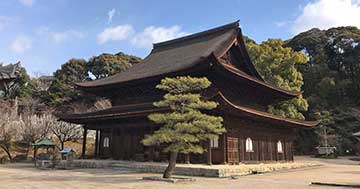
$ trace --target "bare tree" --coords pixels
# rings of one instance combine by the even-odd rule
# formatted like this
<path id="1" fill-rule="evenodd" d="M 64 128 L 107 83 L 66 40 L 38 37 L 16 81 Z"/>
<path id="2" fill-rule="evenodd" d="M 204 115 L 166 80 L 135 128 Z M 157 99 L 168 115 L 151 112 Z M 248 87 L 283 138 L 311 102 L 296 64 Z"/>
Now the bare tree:
<path id="1" fill-rule="evenodd" d="M 51 132 L 51 125 L 48 120 L 47 117 L 49 115 L 43 115 L 39 116 L 34 114 L 27 114 L 29 115 L 24 115 L 22 118 L 23 123 L 19 129 L 19 134 L 21 138 L 22 141 L 26 142 L 27 146 L 27 151 L 29 151 L 31 146 L 31 144 L 35 143 L 37 140 L 45 138 L 50 136 Z"/>
<path id="2" fill-rule="evenodd" d="M 17 102 L 16 100 L 13 102 L 0 102 L 2 107 L 0 111 L 0 147 L 8 156 L 9 160 L 12 160 L 11 152 L 12 146 L 13 141 L 17 139 L 17 135 L 19 127 L 23 124 L 22 120 L 18 114 L 17 107 Z"/>
<path id="3" fill-rule="evenodd" d="M 80 125 L 73 124 L 61 121 L 59 121 L 53 116 L 49 117 L 49 119 L 51 127 L 52 134 L 54 134 L 58 139 L 61 144 L 61 150 L 64 149 L 64 143 L 70 141 L 76 141 L 82 138 L 82 129 Z"/>

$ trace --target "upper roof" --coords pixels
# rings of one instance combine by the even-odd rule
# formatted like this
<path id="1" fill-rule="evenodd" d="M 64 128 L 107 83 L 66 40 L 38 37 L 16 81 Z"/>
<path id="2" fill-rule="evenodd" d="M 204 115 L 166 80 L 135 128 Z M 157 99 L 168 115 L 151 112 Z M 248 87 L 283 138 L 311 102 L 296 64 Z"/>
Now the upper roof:
<path id="1" fill-rule="evenodd" d="M 219 61 L 222 56 L 232 48 L 235 44 L 240 57 L 243 61 L 245 68 L 246 66 L 247 73 L 241 71 L 236 64 L 231 70 L 226 64 L 221 64 L 224 68 L 221 69 L 228 69 L 232 75 L 238 75 L 247 80 L 253 85 L 261 87 L 278 95 L 288 98 L 292 98 L 301 95 L 303 92 L 289 91 L 278 88 L 268 84 L 261 78 L 250 59 L 248 52 L 247 52 L 238 21 L 202 32 L 160 43 L 154 44 L 154 47 L 150 54 L 140 63 L 134 65 L 130 68 L 118 74 L 106 78 L 75 84 L 80 88 L 87 90 L 92 90 L 97 91 L 98 87 L 111 86 L 117 86 L 122 83 L 127 83 L 131 81 L 140 80 L 147 78 L 160 76 L 164 78 L 167 74 L 176 73 L 186 70 L 200 63 L 215 61 Z"/>
<path id="2" fill-rule="evenodd" d="M 291 91 L 279 88 L 269 84 L 252 76 L 251 76 L 244 72 L 234 67 L 233 65 L 224 63 L 223 61 L 219 59 L 214 55 L 210 56 L 210 57 L 218 68 L 219 71 L 225 71 L 226 73 L 230 73 L 230 75 L 235 76 L 242 79 L 247 81 L 247 82 L 274 93 L 275 93 L 280 96 L 289 97 L 295 97 L 300 95 L 303 93 L 300 91 Z"/>
<path id="3" fill-rule="evenodd" d="M 9 64 L 5 66 L 4 67 L 1 63 L 0 66 L 0 79 L 12 79 L 17 78 L 17 76 L 16 72 L 19 66 L 20 66 L 20 62 L 19 62 L 15 64 Z"/>
<path id="4" fill-rule="evenodd" d="M 206 58 L 212 53 L 220 56 L 223 53 L 232 45 L 240 31 L 239 22 L 238 21 L 219 27 L 202 32 L 164 42 L 154 44 L 154 47 L 150 54 L 140 63 L 134 65 L 125 71 L 115 75 L 105 78 L 93 81 L 78 83 L 76 84 L 81 88 L 85 88 L 96 87 L 115 84 L 134 80 L 152 77 L 175 72 L 192 67 Z"/>

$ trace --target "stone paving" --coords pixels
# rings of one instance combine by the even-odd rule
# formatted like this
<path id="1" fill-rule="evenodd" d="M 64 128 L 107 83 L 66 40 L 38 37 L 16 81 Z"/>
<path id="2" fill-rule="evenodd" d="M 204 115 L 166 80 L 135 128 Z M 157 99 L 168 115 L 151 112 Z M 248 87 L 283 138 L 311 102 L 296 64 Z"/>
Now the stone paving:
<path id="1" fill-rule="evenodd" d="M 224 188 L 229 189 L 249 189 L 253 188 L 260 189 L 280 189 L 284 188 L 299 189 L 323 189 L 329 187 L 315 186 L 310 186 L 309 182 L 325 182 L 347 184 L 360 184 L 360 167 L 359 162 L 348 160 L 344 158 L 334 160 L 312 159 L 314 158 L 301 157 L 295 162 L 300 163 L 304 162 L 324 165 L 315 167 L 278 171 L 265 174 L 258 174 L 232 178 L 217 178 L 195 177 L 196 181 L 187 183 L 176 183 L 176 184 L 159 181 L 148 181 L 142 180 L 143 177 L 150 176 L 160 176 L 160 174 L 137 173 L 131 170 L 123 168 L 124 169 L 84 169 L 62 170 L 41 170 L 33 168 L 33 164 L 14 164 L 0 165 L 0 188 L 9 189 L 31 189 L 68 189 L 72 188 L 79 189 L 91 189 L 95 188 L 118 189 L 156 189 L 160 188 L 169 189 L 220 189 Z M 330 187 L 335 189 L 340 187 Z"/>

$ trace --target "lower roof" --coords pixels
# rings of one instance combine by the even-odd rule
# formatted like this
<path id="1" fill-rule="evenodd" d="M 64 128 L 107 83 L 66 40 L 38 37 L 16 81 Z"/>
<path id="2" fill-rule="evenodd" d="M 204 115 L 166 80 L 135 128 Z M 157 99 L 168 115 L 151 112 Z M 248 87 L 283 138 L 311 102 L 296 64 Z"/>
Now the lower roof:
<path id="1" fill-rule="evenodd" d="M 238 105 L 236 105 L 231 102 L 220 92 L 219 92 L 217 98 L 220 105 L 219 107 L 221 110 L 229 112 L 235 115 L 239 115 L 252 118 L 255 119 L 259 119 L 270 122 L 275 123 L 282 124 L 280 125 L 294 126 L 313 127 L 318 125 L 320 121 L 309 121 L 286 118 L 276 115 L 271 114 L 267 112 L 260 111 L 250 108 Z"/>
<path id="2" fill-rule="evenodd" d="M 132 117 L 141 117 L 149 115 L 151 113 L 159 112 L 169 110 L 166 108 L 157 108 L 150 102 L 146 103 L 143 103 L 127 105 L 117 106 L 112 107 L 107 109 L 91 112 L 82 113 L 66 114 L 58 114 L 56 115 L 60 120 L 73 123 L 79 124 L 83 124 L 97 122 L 107 120 L 115 120 Z"/>
<path id="3" fill-rule="evenodd" d="M 130 104 L 132 105 L 115 106 L 111 108 L 103 110 L 92 112 L 77 114 L 68 114 L 56 115 L 59 119 L 65 121 L 78 124 L 83 124 L 100 122 L 106 120 L 110 121 L 128 118 L 139 117 L 145 117 L 152 113 L 166 112 L 170 110 L 167 108 L 158 108 L 154 106 L 150 103 Z M 222 112 L 228 113 L 236 116 L 245 117 L 250 119 L 264 121 L 279 125 L 288 126 L 313 127 L 318 125 L 320 123 L 317 121 L 308 121 L 285 118 L 265 112 L 242 106 L 236 105 L 231 102 L 220 92 L 211 97 L 220 104 L 216 110 Z"/>

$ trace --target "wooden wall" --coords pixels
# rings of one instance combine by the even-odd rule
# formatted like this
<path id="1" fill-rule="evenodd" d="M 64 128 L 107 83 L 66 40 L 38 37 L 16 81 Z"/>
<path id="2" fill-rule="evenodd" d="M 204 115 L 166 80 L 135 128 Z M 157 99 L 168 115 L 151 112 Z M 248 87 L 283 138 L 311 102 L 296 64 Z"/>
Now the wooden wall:
<path id="1" fill-rule="evenodd" d="M 242 120 L 238 118 L 234 117 L 226 117 L 224 123 L 227 129 L 227 136 L 228 140 L 235 138 L 238 140 L 238 161 L 246 163 L 249 162 L 281 161 L 293 161 L 293 148 L 292 144 L 293 138 L 293 129 L 282 126 L 271 125 L 266 123 L 262 123 L 246 120 Z M 246 152 L 246 139 L 251 137 L 253 148 L 253 152 Z M 283 150 L 283 153 L 278 153 L 277 149 L 277 145 L 278 141 L 281 141 Z M 227 157 L 228 161 L 232 158 Z M 229 150 L 229 147 L 225 148 Z"/>
<path id="2" fill-rule="evenodd" d="M 293 161 L 293 149 L 292 145 L 293 135 L 293 129 L 288 127 L 273 125 L 266 123 L 257 122 L 227 115 L 222 117 L 224 118 L 224 124 L 227 130 L 226 134 L 219 137 L 219 148 L 212 148 L 212 163 L 218 164 L 227 163 L 254 163 L 272 161 Z M 142 161 L 152 160 L 157 161 L 167 161 L 168 155 L 161 152 L 162 147 L 146 147 L 141 144 L 141 140 L 148 134 L 150 134 L 157 128 L 149 126 L 150 122 L 138 122 L 136 127 L 132 124 L 127 126 L 120 123 L 119 124 L 113 123 L 100 129 L 99 150 L 99 158 L 107 158 Z M 191 163 L 207 163 L 207 151 L 203 154 L 190 154 Z M 247 137 L 252 138 L 253 148 L 253 152 L 246 152 L 245 146 Z M 283 153 L 277 153 L 277 141 L 282 141 Z M 110 138 L 110 147 L 108 148 L 103 146 L 105 136 Z M 184 161 L 183 155 L 179 155 L 179 163 Z M 208 142 L 202 145 L 207 149 Z"/>

